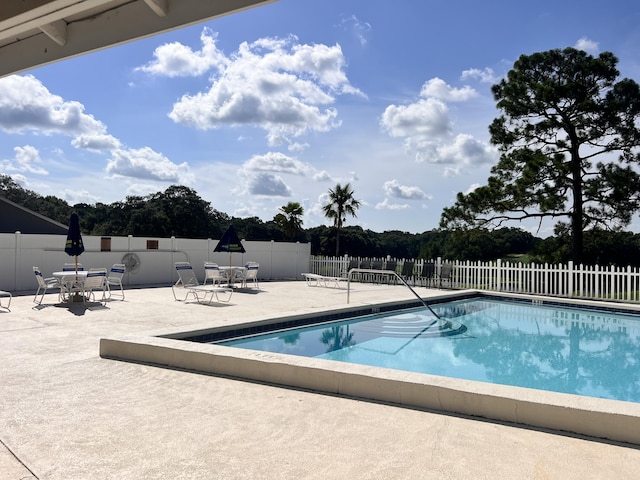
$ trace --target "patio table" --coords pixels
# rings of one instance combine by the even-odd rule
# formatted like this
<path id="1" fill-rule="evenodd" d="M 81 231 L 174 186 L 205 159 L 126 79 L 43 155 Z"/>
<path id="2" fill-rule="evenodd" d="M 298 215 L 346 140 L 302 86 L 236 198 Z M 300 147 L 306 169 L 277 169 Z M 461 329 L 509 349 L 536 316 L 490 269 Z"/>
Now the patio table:
<path id="1" fill-rule="evenodd" d="M 243 266 L 219 266 L 220 270 L 223 270 L 227 272 L 228 281 L 228 285 L 229 287 L 233 287 L 233 283 L 235 276 L 237 272 L 244 272 L 248 269 L 247 268 Z"/>
<path id="2" fill-rule="evenodd" d="M 52 273 L 52 276 L 60 279 L 60 283 L 65 286 L 69 294 L 67 301 L 72 302 L 72 298 L 71 293 L 73 293 L 74 286 L 78 286 L 79 290 L 84 291 L 84 282 L 87 278 L 88 270 L 78 270 L 77 272 L 73 270 L 66 270 L 64 271 L 57 271 Z"/>

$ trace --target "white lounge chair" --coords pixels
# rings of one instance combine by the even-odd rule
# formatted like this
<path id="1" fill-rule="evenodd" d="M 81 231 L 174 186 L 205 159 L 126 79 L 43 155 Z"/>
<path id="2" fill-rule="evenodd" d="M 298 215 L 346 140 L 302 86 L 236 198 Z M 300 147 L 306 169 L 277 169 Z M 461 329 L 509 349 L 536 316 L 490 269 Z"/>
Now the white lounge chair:
<path id="1" fill-rule="evenodd" d="M 108 296 L 107 298 L 111 298 L 112 293 L 111 289 L 111 285 L 113 285 L 120 288 L 122 300 L 124 300 L 124 291 L 122 281 L 124 274 L 126 269 L 124 264 L 114 264 L 111 268 L 108 275 L 106 279 Z"/>
<path id="2" fill-rule="evenodd" d="M 228 284 L 229 279 L 226 271 L 220 269 L 218 264 L 212 262 L 204 261 L 205 274 L 205 278 L 203 284 L 206 285 L 208 280 L 211 280 L 214 287 L 217 283 L 220 287 L 223 282 Z"/>
<path id="3" fill-rule="evenodd" d="M 213 300 L 214 295 L 217 302 L 229 302 L 233 291 L 231 288 L 212 285 L 201 285 L 198 280 L 192 267 L 188 262 L 176 262 L 175 267 L 179 277 L 175 284 L 171 287 L 175 301 L 186 301 L 191 294 L 201 304 L 201 297 L 204 299 L 210 294 L 209 305 Z M 184 289 L 186 293 L 183 299 L 179 299 L 175 291 L 180 289 Z M 220 300 L 217 293 L 229 293 L 227 300 Z"/>
<path id="4" fill-rule="evenodd" d="M 35 303 L 41 304 L 44 296 L 47 292 L 48 289 L 56 289 L 61 289 L 61 284 L 57 279 L 53 277 L 49 277 L 45 278 L 38 267 L 34 266 L 33 269 L 38 285 L 38 288 L 33 301 Z M 62 292 L 63 291 L 59 290 L 59 302 L 61 299 Z M 38 295 L 41 295 L 39 301 L 36 301 Z"/>

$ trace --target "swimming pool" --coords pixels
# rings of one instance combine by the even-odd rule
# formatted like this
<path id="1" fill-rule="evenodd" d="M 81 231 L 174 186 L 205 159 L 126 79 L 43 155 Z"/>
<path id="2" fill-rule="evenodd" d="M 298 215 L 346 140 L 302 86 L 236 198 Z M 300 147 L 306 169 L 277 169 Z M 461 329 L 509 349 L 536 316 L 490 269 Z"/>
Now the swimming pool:
<path id="1" fill-rule="evenodd" d="M 426 307 L 374 315 L 216 342 L 221 345 L 352 363 L 485 382 L 640 403 L 640 325 L 638 316 L 557 305 L 545 305 L 485 297 L 479 297 L 432 306 L 440 321 Z"/>
<path id="2" fill-rule="evenodd" d="M 100 339 L 100 357 L 128 361 L 234 378 L 410 407 L 465 415 L 559 431 L 567 431 L 595 437 L 640 444 L 640 403 L 572 394 L 431 374 L 266 351 L 231 347 L 210 342 L 292 328 L 403 309 L 405 313 L 421 304 L 415 301 L 400 300 L 374 304 L 366 302 L 347 306 L 321 307 L 274 317 L 257 314 L 253 317 L 190 330 L 167 329 L 159 332 Z M 640 306 L 620 305 L 624 311 L 616 312 L 615 304 L 522 295 L 491 293 L 491 297 L 526 302 L 541 308 L 556 304 L 565 307 L 582 306 L 595 311 L 577 320 L 576 312 L 570 311 L 556 317 L 540 317 L 526 329 L 522 326 L 503 330 L 502 343 L 487 342 L 481 352 L 492 348 L 505 354 L 511 350 L 510 342 L 513 336 L 540 334 L 541 340 L 549 338 L 547 330 L 570 328 L 573 322 L 588 332 L 599 329 L 625 330 L 630 334 L 629 341 L 635 342 L 636 322 L 632 314 L 619 323 L 610 318 L 610 314 L 640 312 Z M 429 299 L 429 304 L 447 308 L 472 298 L 487 298 L 487 292 L 466 291 L 462 292 L 442 292 Z M 600 360 L 596 352 L 606 352 L 605 343 L 591 341 L 590 333 L 580 343 L 580 349 L 593 356 L 589 368 L 595 370 Z M 454 324 L 450 330 L 460 331 L 459 338 L 451 337 L 454 353 L 467 342 L 473 341 L 469 321 L 458 316 L 453 319 L 468 328 L 463 332 Z M 520 363 L 504 360 L 505 365 L 514 369 L 538 364 L 532 360 L 539 344 L 530 342 L 527 353 L 518 357 Z M 544 356 L 548 363 L 538 365 L 538 375 L 564 376 L 553 357 Z M 637 381 L 632 356 L 619 359 L 633 382 Z M 565 335 L 563 348 L 558 351 L 571 360 L 564 352 L 576 341 L 577 335 Z M 488 320 L 473 336 L 483 339 L 493 324 Z M 606 342 L 619 343 L 622 337 L 613 335 Z M 486 369 L 485 375 L 495 375 L 493 367 Z M 505 325 L 505 318 L 493 319 Z M 610 320 L 598 321 L 597 317 L 606 317 Z"/>

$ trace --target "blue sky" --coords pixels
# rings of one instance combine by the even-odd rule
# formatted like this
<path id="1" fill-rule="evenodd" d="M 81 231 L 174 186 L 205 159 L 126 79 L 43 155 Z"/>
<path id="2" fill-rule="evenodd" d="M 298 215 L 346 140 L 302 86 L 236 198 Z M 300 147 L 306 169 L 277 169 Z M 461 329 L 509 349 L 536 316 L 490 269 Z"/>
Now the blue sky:
<path id="1" fill-rule="evenodd" d="M 497 113 L 490 89 L 512 66 L 519 55 L 572 46 L 596 54 L 609 50 L 618 57 L 621 76 L 640 80 L 640 9 L 626 1 L 540 1 L 526 5 L 511 1 L 420 2 L 416 0 L 376 1 L 348 0 L 280 0 L 272 4 L 0 79 L 0 172 L 11 176 L 26 189 L 66 199 L 70 204 L 123 201 L 127 195 L 147 195 L 177 183 L 191 187 L 214 208 L 233 216 L 257 216 L 267 222 L 290 200 L 303 204 L 305 228 L 328 223 L 321 211 L 331 187 L 349 182 L 362 204 L 357 218 L 348 218 L 347 223 L 376 231 L 399 230 L 416 233 L 437 228 L 442 209 L 453 204 L 456 193 L 484 184 L 498 155 L 488 141 L 488 126 Z M 551 235 L 551 223 L 537 234 Z"/>

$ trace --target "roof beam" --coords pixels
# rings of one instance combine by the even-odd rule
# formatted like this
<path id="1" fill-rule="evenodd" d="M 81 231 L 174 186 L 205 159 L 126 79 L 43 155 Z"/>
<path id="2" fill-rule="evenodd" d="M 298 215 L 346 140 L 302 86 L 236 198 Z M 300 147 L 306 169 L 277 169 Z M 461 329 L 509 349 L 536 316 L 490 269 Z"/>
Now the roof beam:
<path id="1" fill-rule="evenodd" d="M 67 39 L 67 23 L 63 20 L 59 20 L 54 22 L 47 24 L 39 26 L 40 30 L 60 46 L 65 46 Z"/>
<path id="2" fill-rule="evenodd" d="M 147 5 L 153 10 L 156 15 L 163 17 L 167 15 L 168 9 L 167 0 L 144 0 Z"/>

